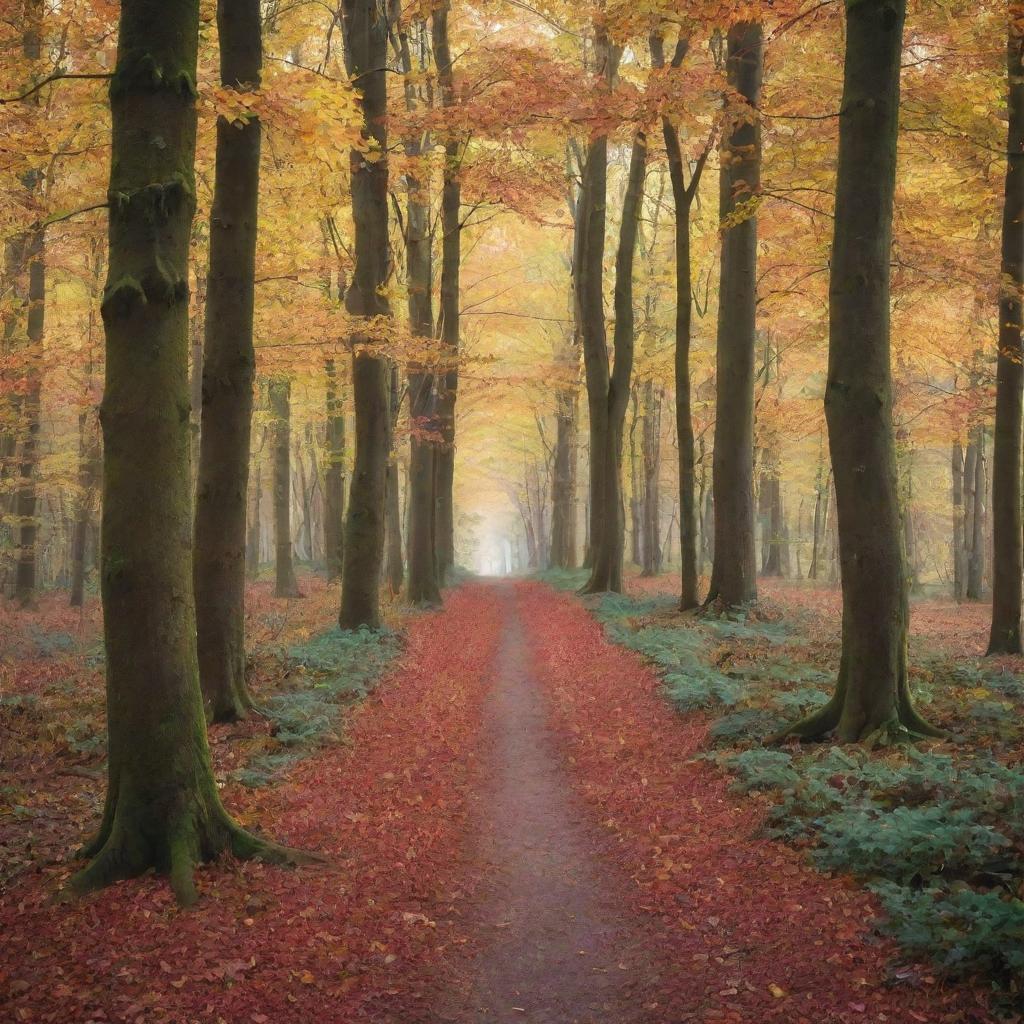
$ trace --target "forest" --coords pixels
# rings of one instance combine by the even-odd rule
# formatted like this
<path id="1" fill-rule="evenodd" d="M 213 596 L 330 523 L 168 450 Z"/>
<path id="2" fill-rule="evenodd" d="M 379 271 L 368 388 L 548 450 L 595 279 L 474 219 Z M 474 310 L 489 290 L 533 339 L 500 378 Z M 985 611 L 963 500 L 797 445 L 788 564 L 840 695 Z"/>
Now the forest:
<path id="1" fill-rule="evenodd" d="M 0 0 L 0 1022 L 80 1024 L 762 1024 L 995 1024 L 1024 1018 L 1024 0 L 269 0 Z"/>

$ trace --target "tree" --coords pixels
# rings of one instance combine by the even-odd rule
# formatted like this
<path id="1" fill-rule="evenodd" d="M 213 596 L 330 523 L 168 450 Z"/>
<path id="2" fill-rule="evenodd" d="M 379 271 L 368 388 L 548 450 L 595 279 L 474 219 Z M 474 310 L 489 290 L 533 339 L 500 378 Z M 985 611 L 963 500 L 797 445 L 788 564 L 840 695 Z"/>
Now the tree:
<path id="1" fill-rule="evenodd" d="M 273 521 L 275 544 L 275 596 L 287 598 L 299 597 L 299 590 L 294 569 L 294 563 L 291 524 L 291 383 L 286 377 L 275 377 L 269 382 L 268 391 L 270 409 L 273 420 L 272 426 L 273 468 Z"/>
<path id="2" fill-rule="evenodd" d="M 407 544 L 408 576 L 407 597 L 416 606 L 441 604 L 435 547 L 437 542 L 438 478 L 436 425 L 437 386 L 426 356 L 418 356 L 409 364 L 408 381 L 410 429 L 410 449 L 408 483 L 409 521 Z M 433 264 L 429 185 L 421 179 L 416 167 L 430 138 L 423 131 L 407 135 L 404 145 L 405 154 L 412 168 L 405 176 L 407 194 L 405 234 L 408 311 L 411 333 L 426 346 L 434 334 L 433 296 Z M 403 71 L 406 109 L 412 115 L 418 110 L 421 100 L 413 80 L 413 64 L 408 25 L 402 24 L 398 34 L 398 57 Z M 425 25 L 421 21 L 414 24 L 420 40 L 418 52 L 425 53 Z"/>
<path id="3" fill-rule="evenodd" d="M 355 417 L 355 459 L 345 531 L 340 622 L 341 628 L 379 627 L 381 621 L 379 592 L 384 549 L 386 476 L 390 450 L 389 366 L 374 333 L 373 318 L 390 316 L 390 308 L 383 291 L 389 260 L 388 225 L 388 179 L 386 113 L 387 103 L 386 62 L 389 25 L 382 8 L 372 0 L 343 0 L 346 66 L 350 78 L 362 92 L 362 144 L 351 153 L 351 193 L 355 235 L 355 264 L 351 285 L 346 294 L 346 308 L 353 317 L 366 318 L 366 329 L 352 335 L 353 357 L 352 382 Z"/>
<path id="4" fill-rule="evenodd" d="M 678 445 L 681 578 L 680 610 L 685 611 L 698 606 L 697 520 L 695 494 L 694 432 L 691 405 L 690 354 L 692 338 L 692 285 L 690 222 L 693 205 L 714 136 L 710 138 L 697 160 L 687 183 L 678 130 L 669 117 L 662 116 L 662 132 L 667 156 L 675 209 L 675 335 L 674 358 L 675 410 Z M 664 68 L 663 40 L 658 32 L 649 39 L 654 68 Z M 689 49 L 689 39 L 682 34 L 677 42 L 670 67 L 680 69 Z"/>
<path id="5" fill-rule="evenodd" d="M 993 498 L 992 618 L 988 654 L 1021 654 L 1022 578 L 1024 571 L 1024 536 L 1022 532 L 1022 429 L 1024 425 L 1024 345 L 1022 341 L 1022 289 L 1024 285 L 1024 4 L 1010 0 L 1007 54 L 1008 132 L 1004 206 L 1003 210 L 996 402 L 992 476 Z"/>
<path id="6" fill-rule="evenodd" d="M 238 122 L 218 117 L 215 183 L 210 222 L 210 248 L 202 358 L 202 407 L 199 462 L 196 493 L 194 571 L 200 677 L 211 720 L 218 722 L 242 718 L 251 704 L 245 685 L 245 645 L 244 610 L 246 523 L 255 358 L 253 326 L 261 132 L 258 116 Z M 227 89 L 243 92 L 259 88 L 262 59 L 260 0 L 219 0 L 217 9 L 221 83 Z"/>
<path id="7" fill-rule="evenodd" d="M 325 560 L 329 579 L 333 580 L 341 578 L 343 558 L 344 494 L 345 466 L 345 418 L 341 386 L 335 359 L 325 360 L 326 434 L 326 466 L 324 474 L 324 536 Z"/>
<path id="8" fill-rule="evenodd" d="M 102 578 L 108 700 L 108 788 L 100 829 L 82 853 L 92 861 L 71 880 L 72 891 L 85 892 L 154 868 L 168 874 L 179 902 L 194 902 L 193 866 L 229 850 L 237 856 L 287 860 L 292 854 L 244 832 L 223 808 L 213 774 L 199 682 L 192 575 L 188 404 L 188 247 L 195 206 L 194 162 L 196 130 L 195 83 L 199 25 L 199 0 L 166 6 L 149 0 L 122 0 L 116 70 L 111 83 L 112 145 L 108 279 L 101 308 L 106 332 L 106 386 L 101 411 L 105 451 L 103 475 Z"/>
<path id="9" fill-rule="evenodd" d="M 23 293 L 27 363 L 24 389 L 19 402 L 21 449 L 17 462 L 18 480 L 13 509 L 18 529 L 18 545 L 14 592 L 15 598 L 22 607 L 31 607 L 36 600 L 37 488 L 36 484 L 41 400 L 41 360 L 45 317 L 46 289 L 46 225 L 38 217 L 10 246 L 7 253 L 13 260 L 13 274 L 20 279 L 24 276 Z M 23 56 L 33 67 L 41 58 L 43 0 L 25 0 L 21 35 Z M 30 169 L 22 175 L 21 183 L 31 200 L 43 187 L 43 175 L 38 169 Z M 39 102 L 39 93 L 35 92 L 28 101 L 35 107 Z"/>
<path id="10" fill-rule="evenodd" d="M 756 324 L 757 206 L 759 202 L 761 147 L 758 109 L 763 69 L 763 29 L 759 23 L 741 22 L 729 28 L 727 42 L 727 77 L 739 100 L 731 116 L 731 127 L 721 146 L 720 215 L 722 230 L 716 377 L 717 403 L 713 465 L 715 551 L 707 604 L 717 603 L 724 608 L 738 607 L 756 600 L 753 479 L 754 367 Z"/>
<path id="11" fill-rule="evenodd" d="M 454 128 L 448 125 L 444 142 L 444 164 L 441 203 L 442 253 L 440 284 L 440 312 L 438 330 L 445 353 L 446 369 L 438 378 L 439 392 L 435 411 L 441 440 L 436 456 L 436 554 L 439 582 L 443 584 L 447 573 L 454 565 L 454 484 L 456 409 L 458 389 L 458 361 L 460 341 L 460 316 L 461 222 L 460 142 Z M 451 0 L 442 0 L 432 13 L 431 34 L 442 105 L 448 114 L 454 112 L 457 105 L 448 23 Z"/>
<path id="12" fill-rule="evenodd" d="M 835 221 L 830 287 L 829 360 L 825 407 L 838 513 L 843 609 L 841 662 L 836 690 L 828 705 L 784 732 L 806 740 L 834 733 L 841 742 L 884 742 L 900 734 L 937 735 L 913 708 L 908 681 L 907 640 L 909 610 L 892 416 L 892 379 L 890 355 L 890 274 L 902 42 L 907 0 L 845 0 L 847 31 L 843 97 L 840 112 Z"/>
<path id="13" fill-rule="evenodd" d="M 629 398 L 634 348 L 633 267 L 648 151 L 645 133 L 640 129 L 634 134 L 615 265 L 613 365 L 609 373 L 607 349 L 596 346 L 603 333 L 592 332 L 589 340 L 584 334 L 584 356 L 591 413 L 591 463 L 602 462 L 600 470 L 591 476 L 598 484 L 591 494 L 592 507 L 599 510 L 593 521 L 601 526 L 594 533 L 591 576 L 584 588 L 586 593 L 622 590 L 624 532 L 621 473 L 623 429 Z M 596 230 L 592 220 L 587 234 Z"/>

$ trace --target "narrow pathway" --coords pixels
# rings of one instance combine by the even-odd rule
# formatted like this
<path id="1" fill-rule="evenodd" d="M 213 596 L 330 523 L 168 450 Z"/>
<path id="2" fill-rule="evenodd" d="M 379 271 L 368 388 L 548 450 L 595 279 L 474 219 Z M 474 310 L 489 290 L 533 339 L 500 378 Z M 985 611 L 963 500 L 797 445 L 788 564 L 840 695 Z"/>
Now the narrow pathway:
<path id="1" fill-rule="evenodd" d="M 635 995 L 637 935 L 622 910 L 623 883 L 594 852 L 599 841 L 572 791 L 564 763 L 548 730 L 549 711 L 532 672 L 532 648 L 525 637 L 512 584 L 497 584 L 504 606 L 503 631 L 484 713 L 485 742 L 481 768 L 485 780 L 477 803 L 478 871 L 486 877 L 486 890 L 469 924 L 482 951 L 471 966 L 467 989 L 441 1016 L 464 1024 L 599 1024 L 641 1021 L 643 1009 Z"/>

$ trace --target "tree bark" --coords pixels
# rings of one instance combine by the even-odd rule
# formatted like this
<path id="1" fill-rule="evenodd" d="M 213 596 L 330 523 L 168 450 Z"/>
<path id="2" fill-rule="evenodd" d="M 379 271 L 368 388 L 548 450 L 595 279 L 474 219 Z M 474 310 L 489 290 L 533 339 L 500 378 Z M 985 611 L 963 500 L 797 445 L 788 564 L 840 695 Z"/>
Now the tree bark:
<path id="1" fill-rule="evenodd" d="M 705 148 L 695 164 L 688 184 L 685 179 L 685 166 L 677 128 L 668 117 L 662 117 L 662 129 L 675 207 L 675 285 L 676 303 L 674 359 L 675 413 L 678 446 L 679 500 L 679 519 L 681 574 L 680 610 L 686 611 L 698 606 L 699 573 L 697 539 L 697 505 L 695 497 L 695 468 L 690 369 L 690 353 L 692 338 L 692 281 L 690 225 L 692 207 L 711 146 Z M 660 35 L 652 34 L 650 41 L 652 62 L 657 69 L 664 66 L 663 45 Z M 689 46 L 689 39 L 679 38 L 671 63 L 676 69 L 681 65 Z"/>
<path id="2" fill-rule="evenodd" d="M 454 526 L 454 472 L 456 448 L 456 409 L 460 336 L 461 200 L 460 164 L 461 158 L 459 139 L 453 128 L 448 127 L 444 143 L 445 157 L 441 201 L 442 257 L 440 288 L 440 312 L 438 331 L 445 355 L 446 371 L 438 376 L 436 414 L 441 440 L 436 454 L 436 476 L 435 547 L 438 582 L 442 586 L 455 561 Z M 431 20 L 432 42 L 443 108 L 450 113 L 457 104 L 448 26 L 451 0 L 442 0 L 433 11 Z"/>
<path id="3" fill-rule="evenodd" d="M 985 450 L 985 430 L 979 425 L 974 428 L 971 444 L 971 455 L 969 459 L 970 481 L 970 523 L 967 582 L 966 594 L 969 600 L 981 600 L 983 596 L 986 555 L 987 515 L 986 501 L 987 493 L 987 480 Z"/>
<path id="4" fill-rule="evenodd" d="M 403 559 L 398 467 L 395 452 L 389 452 L 385 484 L 385 539 L 386 543 L 385 576 L 391 595 L 397 595 L 401 591 L 405 575 Z M 389 429 L 393 436 L 399 413 L 399 385 L 397 368 L 392 365 L 390 375 L 389 398 Z"/>
<path id="5" fill-rule="evenodd" d="M 952 445 L 951 452 L 952 501 L 953 511 L 952 561 L 953 565 L 953 580 L 952 591 L 954 600 L 958 603 L 964 601 L 966 588 L 966 565 L 964 535 L 964 452 L 961 444 L 958 440 Z"/>
<path id="6" fill-rule="evenodd" d="M 248 529 L 246 559 L 248 576 L 252 581 L 258 578 L 261 557 L 262 509 L 262 444 L 260 449 L 254 453 L 255 471 L 253 475 L 252 494 L 252 512 L 248 522 Z"/>
<path id="7" fill-rule="evenodd" d="M 660 388 L 656 389 L 652 380 L 647 380 L 644 385 L 643 398 L 643 422 L 642 445 L 644 478 L 642 519 L 643 527 L 643 576 L 654 576 L 660 573 L 662 558 L 660 529 L 660 493 L 659 484 L 660 470 L 661 408 L 662 394 Z"/>
<path id="8" fill-rule="evenodd" d="M 350 78 L 362 92 L 362 133 L 365 144 L 372 148 L 375 159 L 368 161 L 359 147 L 351 152 L 351 195 L 355 233 L 355 263 L 352 283 L 346 294 L 346 309 L 354 316 L 368 318 L 367 330 L 353 335 L 353 394 L 355 414 L 355 460 L 345 532 L 340 624 L 341 628 L 380 627 L 380 587 L 384 550 L 386 479 L 391 445 L 388 394 L 389 367 L 374 334 L 373 318 L 391 316 L 384 290 L 389 263 L 387 131 L 387 57 L 388 21 L 379 4 L 372 0 L 342 0 L 346 66 Z"/>
<path id="9" fill-rule="evenodd" d="M 18 530 L 18 553 L 15 574 L 15 599 L 22 608 L 35 606 L 37 582 L 36 552 L 38 528 L 37 509 L 37 484 L 38 444 L 40 431 L 42 359 L 46 293 L 45 228 L 38 224 L 30 230 L 26 238 L 24 251 L 28 275 L 26 331 L 27 342 L 24 392 L 21 399 L 21 450 L 18 462 L 18 479 L 14 507 Z"/>
<path id="10" fill-rule="evenodd" d="M 407 597 L 414 606 L 438 606 L 441 602 L 435 546 L 438 539 L 437 516 L 441 496 L 437 493 L 439 448 L 435 439 L 440 430 L 436 418 L 437 390 L 435 375 L 425 359 L 417 358 L 410 363 L 408 374 L 410 445 L 408 484 L 409 522 L 407 541 L 408 576 Z M 408 308 L 411 333 L 429 349 L 434 334 L 432 236 L 430 221 L 429 182 L 421 181 L 414 170 L 406 173 L 407 211 L 405 232 Z M 399 33 L 399 56 L 405 78 L 406 109 L 412 114 L 418 109 L 419 101 L 412 78 L 413 65 L 407 30 L 404 26 Z M 428 139 L 420 132 L 405 140 L 404 149 L 411 168 L 416 167 Z"/>
<path id="11" fill-rule="evenodd" d="M 996 401 L 992 475 L 993 503 L 992 615 L 988 654 L 1020 654 L 1024 564 L 1024 535 L 1022 531 L 1022 428 L 1024 424 L 1024 345 L 1022 341 L 1022 289 L 1024 285 L 1024 5 L 1018 0 L 1010 0 L 1007 51 L 1008 109 L 1007 162 L 1003 216 Z"/>
<path id="12" fill-rule="evenodd" d="M 104 436 L 102 574 L 108 705 L 108 789 L 98 836 L 82 852 L 93 860 L 70 881 L 72 891 L 85 892 L 154 868 L 167 873 L 179 902 L 195 901 L 193 866 L 229 850 L 237 856 L 287 859 L 288 853 L 245 833 L 228 815 L 220 801 L 208 747 L 198 669 L 192 574 L 188 407 L 188 247 L 195 206 L 194 163 L 196 127 L 195 82 L 200 13 L 197 0 L 167 5 L 148 0 L 121 0 L 117 66 L 109 89 L 113 127 L 109 222 L 110 270 L 101 309 L 106 330 L 106 386 L 100 413 Z"/>
<path id="13" fill-rule="evenodd" d="M 727 37 L 727 71 L 729 84 L 743 101 L 742 109 L 734 114 L 730 130 L 721 147 L 720 218 L 723 225 L 718 325 L 716 386 L 717 390 L 713 475 L 716 544 L 709 591 L 705 603 L 726 609 L 737 608 L 757 600 L 753 484 L 754 364 L 756 325 L 757 204 L 760 190 L 761 141 L 758 110 L 763 70 L 763 32 L 761 24 L 748 22 L 731 26 Z"/>
<path id="14" fill-rule="evenodd" d="M 766 456 L 767 463 L 761 477 L 761 493 L 763 512 L 762 555 L 762 575 L 768 577 L 783 577 L 783 551 L 785 544 L 785 528 L 783 516 L 781 481 L 779 477 L 777 460 L 774 455 Z"/>
<path id="15" fill-rule="evenodd" d="M 100 482 L 102 470 L 102 453 L 99 429 L 95 411 L 90 408 L 79 415 L 79 425 L 78 494 L 75 503 L 71 547 L 71 577 L 69 603 L 71 607 L 83 607 L 86 575 L 86 558 L 89 530 L 94 512 L 96 490 Z"/>
<path id="16" fill-rule="evenodd" d="M 194 574 L 200 677 L 208 712 L 213 722 L 234 721 L 244 716 L 251 703 L 245 684 L 245 546 L 255 362 L 253 328 L 261 134 L 259 119 L 253 116 L 240 125 L 218 117 L 215 181 L 210 221 L 210 251 L 206 295 L 204 340 L 199 358 L 202 366 L 202 409 L 196 494 Z M 221 84 L 227 90 L 258 90 L 262 63 L 261 14 L 259 0 L 218 0 L 217 10 Z M 294 592 L 294 576 L 283 582 Z"/>
<path id="17" fill-rule="evenodd" d="M 643 524 L 644 484 L 644 476 L 636 441 L 636 429 L 642 418 L 639 408 L 638 385 L 634 384 L 631 389 L 630 402 L 632 409 L 629 429 L 630 509 L 631 560 L 634 566 L 642 568 L 644 561 L 644 550 L 645 532 Z"/>
<path id="18" fill-rule="evenodd" d="M 890 267 L 898 126 L 900 65 L 906 0 L 846 0 L 847 35 L 830 286 L 830 337 L 825 409 L 836 490 L 843 592 L 842 651 L 836 693 L 825 707 L 785 732 L 809 740 L 834 732 L 840 742 L 887 742 L 902 734 L 936 734 L 913 709 L 907 671 L 908 594 L 903 551 L 892 410 L 890 347 Z"/>
<path id="19" fill-rule="evenodd" d="M 300 596 L 295 574 L 291 528 L 291 419 L 290 400 L 291 384 L 287 378 L 276 378 L 269 382 L 268 391 L 273 427 L 273 520 L 275 543 L 275 596 L 281 598 L 291 598 Z"/>
<path id="20" fill-rule="evenodd" d="M 326 568 L 329 580 L 341 579 L 343 551 L 345 457 L 345 424 L 342 386 L 334 359 L 329 359 L 325 361 L 326 395 L 326 467 L 324 475 L 324 539 Z"/>
<path id="21" fill-rule="evenodd" d="M 574 569 L 577 561 L 576 542 L 577 407 L 578 403 L 576 390 L 568 388 L 559 388 L 556 393 L 556 431 L 555 452 L 552 469 L 552 515 L 550 560 L 553 567 L 564 569 Z M 572 350 L 574 358 L 578 360 L 577 351 L 573 345 Z"/>

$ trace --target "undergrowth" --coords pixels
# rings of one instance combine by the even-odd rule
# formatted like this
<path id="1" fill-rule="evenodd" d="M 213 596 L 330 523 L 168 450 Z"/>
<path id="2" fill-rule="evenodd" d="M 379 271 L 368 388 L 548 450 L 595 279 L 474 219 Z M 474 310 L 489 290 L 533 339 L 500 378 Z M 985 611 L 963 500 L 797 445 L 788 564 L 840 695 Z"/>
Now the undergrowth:
<path id="1" fill-rule="evenodd" d="M 303 643 L 287 649 L 283 688 L 264 701 L 260 710 L 271 720 L 271 748 L 253 757 L 247 765 L 232 774 L 236 780 L 249 787 L 266 786 L 276 781 L 284 770 L 326 742 L 339 739 L 338 731 L 341 708 L 366 696 L 391 660 L 400 651 L 400 640 L 395 632 L 363 630 L 347 631 L 334 627 Z"/>
<path id="2" fill-rule="evenodd" d="M 732 774 L 736 791 L 766 793 L 772 801 L 765 827 L 769 836 L 802 847 L 819 869 L 853 874 L 875 893 L 884 912 L 877 928 L 893 937 L 910 957 L 931 959 L 947 977 L 985 976 L 1015 1008 L 1024 1000 L 1024 768 L 1020 761 L 1024 679 L 983 662 L 962 662 L 934 653 L 916 659 L 912 677 L 917 702 L 928 705 L 930 719 L 958 734 L 960 741 L 950 750 L 904 747 L 873 755 L 859 748 L 764 748 L 761 741 L 784 724 L 828 701 L 834 685 L 837 652 L 801 635 L 801 622 L 763 621 L 747 616 L 725 619 L 677 615 L 672 597 L 606 595 L 586 602 L 611 640 L 641 654 L 661 674 L 667 699 L 682 713 L 701 711 L 717 717 L 709 724 L 707 757 Z M 582 584 L 581 573 L 545 573 L 542 578 L 566 590 Z"/>

